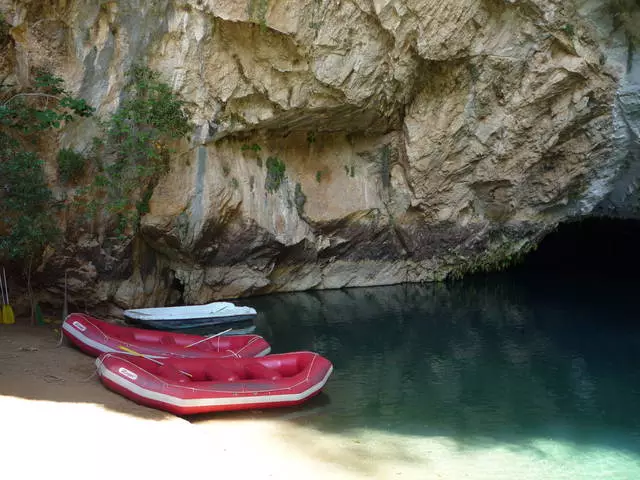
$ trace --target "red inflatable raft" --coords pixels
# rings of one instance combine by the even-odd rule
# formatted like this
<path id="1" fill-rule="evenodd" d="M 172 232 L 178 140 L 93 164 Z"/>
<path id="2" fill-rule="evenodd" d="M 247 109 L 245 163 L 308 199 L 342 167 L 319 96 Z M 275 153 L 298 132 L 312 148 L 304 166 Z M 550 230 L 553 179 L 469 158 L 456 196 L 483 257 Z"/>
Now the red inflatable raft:
<path id="1" fill-rule="evenodd" d="M 99 376 L 105 386 L 138 403 L 180 415 L 217 411 L 276 407 L 296 405 L 302 403 L 319 392 L 327 381 L 333 369 L 331 362 L 318 354 L 311 352 L 292 352 L 259 358 L 227 359 L 214 359 L 170 358 L 159 361 L 140 357 L 120 354 L 103 354 L 96 361 Z"/>
<path id="2" fill-rule="evenodd" d="M 212 357 L 216 358 L 233 357 L 251 357 L 267 355 L 270 351 L 270 346 L 265 339 L 257 335 L 247 335 L 217 336 L 210 339 L 201 336 L 120 326 L 97 319 L 83 313 L 73 313 L 68 316 L 63 323 L 62 328 L 66 337 L 83 351 L 94 356 L 109 352 L 121 352 L 125 349 L 154 358 L 164 358 L 172 356 L 189 358 Z"/>

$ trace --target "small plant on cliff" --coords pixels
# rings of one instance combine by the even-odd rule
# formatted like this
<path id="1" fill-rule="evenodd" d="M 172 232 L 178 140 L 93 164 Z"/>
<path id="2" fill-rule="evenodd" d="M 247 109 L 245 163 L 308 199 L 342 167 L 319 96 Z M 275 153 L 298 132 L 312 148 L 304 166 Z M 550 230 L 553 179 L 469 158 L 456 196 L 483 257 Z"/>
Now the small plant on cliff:
<path id="1" fill-rule="evenodd" d="M 385 145 L 379 150 L 379 154 L 376 160 L 377 173 L 380 175 L 381 181 L 384 188 L 389 188 L 391 183 L 391 155 L 392 153 L 390 145 Z"/>
<path id="2" fill-rule="evenodd" d="M 247 6 L 247 12 L 250 19 L 254 22 L 259 23 L 261 31 L 266 31 L 266 17 L 268 10 L 268 0 L 250 0 Z"/>
<path id="3" fill-rule="evenodd" d="M 307 198 L 305 194 L 303 193 L 302 188 L 300 183 L 296 183 L 294 194 L 294 200 L 297 212 L 299 216 L 302 216 L 304 212 L 304 208 L 306 203 Z"/>
<path id="4" fill-rule="evenodd" d="M 58 170 L 60 178 L 64 183 L 75 182 L 85 173 L 86 159 L 81 154 L 69 149 L 63 148 L 58 153 Z"/>
<path id="5" fill-rule="evenodd" d="M 242 145 L 241 150 L 244 151 L 250 150 L 257 154 L 258 153 L 262 150 L 261 149 L 260 145 L 254 143 L 254 144 L 251 145 L 245 144 Z"/>
<path id="6" fill-rule="evenodd" d="M 247 144 L 243 144 L 241 148 L 242 151 L 251 151 L 254 153 L 257 163 L 260 168 L 262 168 L 262 159 L 260 155 L 261 149 L 260 145 L 254 143 L 255 144 L 249 145 Z"/>
<path id="7" fill-rule="evenodd" d="M 316 142 L 316 139 L 315 132 L 311 131 L 307 133 L 307 140 L 308 144 L 312 144 Z"/>
<path id="8" fill-rule="evenodd" d="M 268 157 L 266 161 L 267 173 L 265 181 L 265 187 L 268 192 L 272 193 L 278 190 L 283 180 L 285 175 L 286 167 L 283 161 L 277 157 L 270 156 L 272 157 Z"/>
<path id="9" fill-rule="evenodd" d="M 107 123 L 107 135 L 99 156 L 101 173 L 96 178 L 94 185 L 100 192 L 105 201 L 104 208 L 116 221 L 116 229 L 120 234 L 133 231 L 137 228 L 140 215 L 147 210 L 148 200 L 161 175 L 167 172 L 172 142 L 187 135 L 191 129 L 186 105 L 159 76 L 159 74 L 146 67 L 136 66 L 129 71 L 129 81 L 124 90 L 125 98 L 120 107 Z"/>
<path id="10" fill-rule="evenodd" d="M 575 29 L 573 25 L 568 23 L 566 24 L 564 24 L 561 28 L 569 37 L 573 37 L 575 34 Z"/>

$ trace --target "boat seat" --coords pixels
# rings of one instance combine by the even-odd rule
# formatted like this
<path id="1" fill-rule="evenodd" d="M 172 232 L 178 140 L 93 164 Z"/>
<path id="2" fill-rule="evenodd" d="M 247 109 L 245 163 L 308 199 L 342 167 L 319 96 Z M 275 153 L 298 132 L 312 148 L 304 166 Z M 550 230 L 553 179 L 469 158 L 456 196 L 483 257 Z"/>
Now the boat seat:
<path id="1" fill-rule="evenodd" d="M 189 382 L 189 378 L 174 367 L 170 365 L 164 364 L 166 365 L 159 366 L 157 370 L 157 374 L 163 378 L 176 382 L 181 383 Z"/>
<path id="2" fill-rule="evenodd" d="M 277 380 L 282 378 L 282 376 L 277 370 L 269 368 L 259 363 L 254 363 L 248 365 L 245 367 L 251 378 L 260 379 L 273 380 Z"/>
<path id="3" fill-rule="evenodd" d="M 206 365 L 203 372 L 206 380 L 213 381 L 233 382 L 239 380 L 239 376 L 232 370 L 224 367 L 216 363 L 211 363 Z"/>
<path id="4" fill-rule="evenodd" d="M 157 343 L 159 338 L 158 332 L 154 331 L 136 331 L 132 332 L 134 340 L 139 342 L 150 343 Z"/>

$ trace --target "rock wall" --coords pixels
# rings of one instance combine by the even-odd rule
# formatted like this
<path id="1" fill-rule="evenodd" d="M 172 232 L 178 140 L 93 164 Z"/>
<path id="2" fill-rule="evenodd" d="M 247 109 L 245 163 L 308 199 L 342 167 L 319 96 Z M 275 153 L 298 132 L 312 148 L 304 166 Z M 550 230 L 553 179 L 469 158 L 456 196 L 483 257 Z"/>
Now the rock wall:
<path id="1" fill-rule="evenodd" d="M 106 115 L 117 108 L 128 67 L 140 61 L 157 70 L 193 106 L 195 131 L 173 157 L 170 170 L 155 190 L 137 238 L 122 243 L 102 231 L 69 230 L 67 249 L 49 254 L 41 270 L 59 279 L 62 270 L 70 270 L 73 295 L 93 303 L 113 302 L 122 307 L 211 300 L 280 291 L 436 280 L 475 269 L 499 266 L 527 250 L 564 219 L 612 210 L 632 216 L 629 199 L 638 173 L 638 88 L 634 30 L 640 9 L 634 0 L 589 1 L 521 0 L 375 0 L 125 1 L 117 2 L 0 0 L 0 10 L 10 27 L 13 48 L 1 65 L 6 79 L 27 83 L 31 67 L 44 65 L 63 77 L 71 88 Z M 93 119 L 68 127 L 60 137 L 59 146 L 88 149 L 94 130 Z M 285 178 L 273 186 L 268 158 L 284 163 Z M 52 185 L 56 186 L 55 167 L 50 171 Z"/>

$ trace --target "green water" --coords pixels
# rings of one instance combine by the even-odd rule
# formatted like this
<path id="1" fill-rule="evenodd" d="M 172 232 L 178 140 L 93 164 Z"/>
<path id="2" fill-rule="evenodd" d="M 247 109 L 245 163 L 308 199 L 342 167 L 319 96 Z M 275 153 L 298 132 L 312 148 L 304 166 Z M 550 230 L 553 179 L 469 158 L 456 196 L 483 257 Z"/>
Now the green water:
<path id="1" fill-rule="evenodd" d="M 547 277 L 504 275 L 449 284 L 392 286 L 276 295 L 246 299 L 242 303 L 258 309 L 257 330 L 269 340 L 275 353 L 297 350 L 313 350 L 332 360 L 335 370 L 322 394 L 300 408 L 269 411 L 269 418 L 282 418 L 323 435 L 335 435 L 347 438 L 391 438 L 410 446 L 414 455 L 454 456 L 460 461 L 487 462 L 506 478 L 594 478 L 640 479 L 640 327 L 637 304 L 637 283 L 580 279 L 551 280 Z"/>

